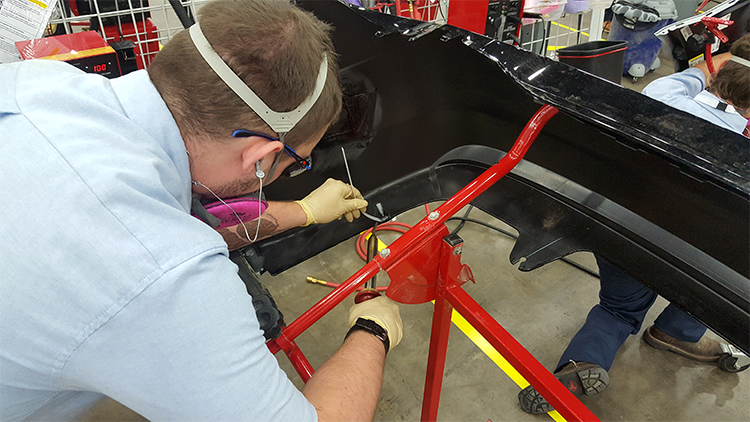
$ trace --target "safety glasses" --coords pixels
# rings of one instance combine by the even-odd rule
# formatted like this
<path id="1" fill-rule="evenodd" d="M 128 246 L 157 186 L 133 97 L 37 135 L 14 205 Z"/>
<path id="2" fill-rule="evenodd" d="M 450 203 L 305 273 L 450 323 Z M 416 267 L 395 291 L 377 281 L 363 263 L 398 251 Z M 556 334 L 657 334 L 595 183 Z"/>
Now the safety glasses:
<path id="1" fill-rule="evenodd" d="M 312 157 L 302 158 L 288 145 L 284 144 L 284 150 L 289 156 L 295 160 L 295 162 L 284 169 L 279 178 L 289 178 L 294 177 L 312 168 Z M 280 139 L 261 133 L 242 129 L 233 131 L 232 137 L 238 138 L 256 136 L 261 137 L 270 141 L 278 141 Z"/>

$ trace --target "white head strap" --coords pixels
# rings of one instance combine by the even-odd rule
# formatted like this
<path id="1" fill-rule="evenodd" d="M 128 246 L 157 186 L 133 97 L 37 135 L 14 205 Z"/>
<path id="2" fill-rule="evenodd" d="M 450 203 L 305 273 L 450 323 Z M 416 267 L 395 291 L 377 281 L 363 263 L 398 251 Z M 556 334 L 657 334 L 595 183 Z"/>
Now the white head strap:
<path id="1" fill-rule="evenodd" d="M 288 132 L 301 120 L 317 101 L 325 85 L 328 70 L 327 59 L 325 55 L 322 61 L 314 90 L 296 109 L 286 112 L 278 112 L 271 109 L 237 76 L 213 49 L 201 30 L 197 22 L 189 28 L 190 37 L 201 55 L 217 75 L 261 118 L 280 136 Z"/>
<path id="2" fill-rule="evenodd" d="M 750 60 L 747 60 L 743 58 L 736 56 L 732 55 L 729 60 L 740 64 L 750 68 Z"/>

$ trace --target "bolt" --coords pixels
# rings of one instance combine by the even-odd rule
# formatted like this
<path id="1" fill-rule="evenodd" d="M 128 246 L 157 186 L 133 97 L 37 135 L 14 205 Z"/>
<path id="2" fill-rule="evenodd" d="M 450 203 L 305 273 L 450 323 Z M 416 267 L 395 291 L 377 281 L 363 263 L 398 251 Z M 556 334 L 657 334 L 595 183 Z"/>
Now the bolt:
<path id="1" fill-rule="evenodd" d="M 461 255 L 462 251 L 462 247 L 460 246 L 459 246 L 455 248 L 453 252 L 454 255 Z"/>
<path id="2" fill-rule="evenodd" d="M 382 250 L 381 249 L 380 254 L 381 258 L 385 258 L 386 257 L 390 254 L 390 250 L 387 248 L 386 248 Z"/>
<path id="3" fill-rule="evenodd" d="M 437 211 L 433 211 L 429 214 L 428 219 L 431 220 L 435 220 L 439 217 L 440 213 Z"/>

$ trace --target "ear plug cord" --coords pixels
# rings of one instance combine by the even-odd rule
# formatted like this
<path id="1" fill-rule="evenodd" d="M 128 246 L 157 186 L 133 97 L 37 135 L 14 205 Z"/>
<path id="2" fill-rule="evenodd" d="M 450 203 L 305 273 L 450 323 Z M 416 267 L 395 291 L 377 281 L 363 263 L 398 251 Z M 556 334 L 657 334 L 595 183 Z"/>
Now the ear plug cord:
<path id="1" fill-rule="evenodd" d="M 262 217 L 261 211 L 262 211 L 261 203 L 262 193 L 263 181 L 262 177 L 258 177 L 260 182 L 260 185 L 258 201 L 258 215 L 259 215 L 254 238 L 250 238 L 249 232 L 245 224 L 237 212 L 233 208 L 217 195 L 209 188 L 200 182 L 194 180 L 190 182 L 194 185 L 200 186 L 208 191 L 218 200 L 225 206 L 230 209 L 243 227 L 245 233 L 246 239 L 252 243 L 256 241 L 258 237 L 260 225 Z"/>

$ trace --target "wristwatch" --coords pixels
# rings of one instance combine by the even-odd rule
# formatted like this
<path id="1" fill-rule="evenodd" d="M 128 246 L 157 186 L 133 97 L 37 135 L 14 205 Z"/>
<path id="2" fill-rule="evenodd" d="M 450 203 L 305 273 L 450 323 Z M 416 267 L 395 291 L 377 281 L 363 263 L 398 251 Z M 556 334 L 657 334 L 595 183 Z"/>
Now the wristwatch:
<path id="1" fill-rule="evenodd" d="M 390 347 L 390 343 L 387 331 L 384 328 L 374 321 L 368 319 L 362 318 L 358 318 L 354 325 L 350 329 L 345 337 L 345 340 L 352 332 L 359 331 L 365 331 L 373 335 L 382 341 L 384 345 L 386 354 L 388 352 Z"/>

